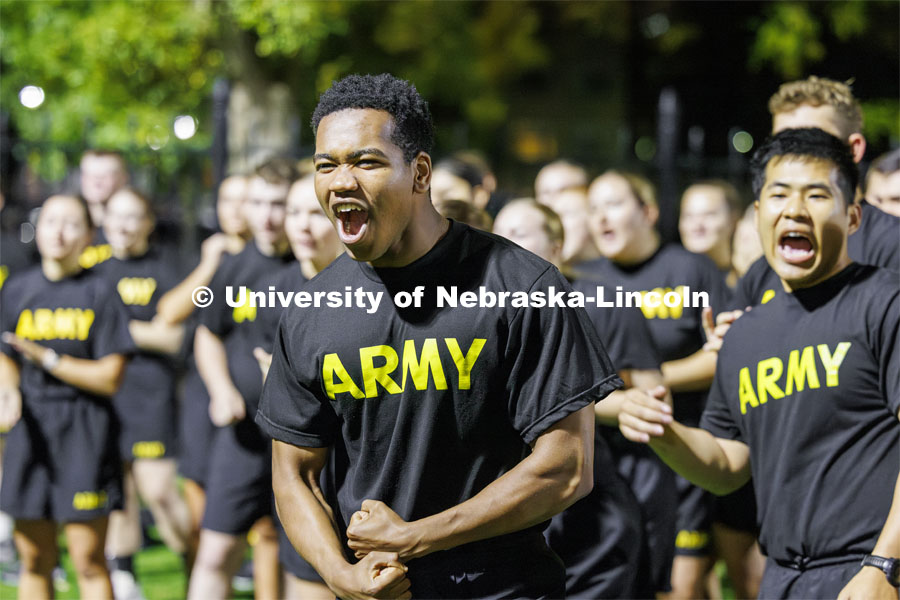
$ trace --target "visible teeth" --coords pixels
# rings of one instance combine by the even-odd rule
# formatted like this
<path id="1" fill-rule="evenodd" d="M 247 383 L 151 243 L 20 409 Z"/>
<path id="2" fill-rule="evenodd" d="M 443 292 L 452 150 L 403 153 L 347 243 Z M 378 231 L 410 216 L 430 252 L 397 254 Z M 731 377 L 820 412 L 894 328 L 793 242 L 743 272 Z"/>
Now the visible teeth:
<path id="1" fill-rule="evenodd" d="M 347 204 L 336 205 L 335 211 L 342 213 L 353 211 L 362 211 L 363 209 L 355 205 Z"/>

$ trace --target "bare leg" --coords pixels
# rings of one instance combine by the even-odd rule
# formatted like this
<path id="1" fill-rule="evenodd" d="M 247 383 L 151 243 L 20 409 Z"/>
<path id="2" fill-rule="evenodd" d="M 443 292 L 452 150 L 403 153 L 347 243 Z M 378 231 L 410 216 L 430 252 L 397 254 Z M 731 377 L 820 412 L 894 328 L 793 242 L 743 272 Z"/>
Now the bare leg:
<path id="1" fill-rule="evenodd" d="M 57 563 L 56 522 L 48 520 L 15 520 L 14 539 L 21 563 L 21 567 L 18 594 L 19 600 L 38 600 L 49 599 L 53 597 L 52 572 Z"/>
<path id="2" fill-rule="evenodd" d="M 111 558 L 132 556 L 139 551 L 142 541 L 142 534 L 140 524 L 140 508 L 133 475 L 133 463 L 126 462 L 123 466 L 124 509 L 111 512 L 109 518 L 108 534 L 105 543 L 105 555 Z"/>
<path id="3" fill-rule="evenodd" d="M 144 500 L 152 514 L 160 535 L 167 546 L 175 553 L 182 554 L 187 551 L 190 533 L 191 517 L 186 503 L 179 493 L 176 482 L 176 463 L 170 459 L 136 459 L 133 465 L 133 475 L 139 496 Z"/>
<path id="4" fill-rule="evenodd" d="M 232 578 L 239 568 L 241 563 L 246 545 L 244 535 L 239 536 L 203 529 L 200 534 L 200 541 L 195 563 L 190 578 L 188 596 L 188 600 L 223 600 L 230 595 Z"/>
<path id="5" fill-rule="evenodd" d="M 705 590 L 705 584 L 706 574 L 712 566 L 712 561 L 710 557 L 701 557 L 677 555 L 673 562 L 671 580 L 672 590 L 666 597 L 670 600 L 678 600 L 701 599 L 706 597 Z"/>
<path id="6" fill-rule="evenodd" d="M 103 516 L 88 522 L 68 523 L 64 526 L 69 550 L 76 572 L 81 597 L 100 600 L 113 598 L 113 593 L 104 555 L 104 541 L 107 531 L 108 517 Z"/>
<path id="7" fill-rule="evenodd" d="M 729 575 L 738 598 L 743 599 L 757 597 L 765 564 L 765 560 L 753 534 L 728 527 L 720 523 L 714 523 L 713 532 L 717 553 L 725 561 Z"/>
<path id="8" fill-rule="evenodd" d="M 196 556 L 199 543 L 200 530 L 206 502 L 205 489 L 191 479 L 184 479 L 184 493 L 190 516 L 190 530 L 187 555 L 187 563 L 188 575 L 190 575 Z"/>
<path id="9" fill-rule="evenodd" d="M 255 600 L 278 600 L 282 596 L 280 588 L 281 578 L 281 569 L 278 559 L 278 536 L 272 517 L 266 516 L 258 520 L 251 530 L 251 536 L 256 539 L 253 548 L 253 564 L 254 594 Z"/>

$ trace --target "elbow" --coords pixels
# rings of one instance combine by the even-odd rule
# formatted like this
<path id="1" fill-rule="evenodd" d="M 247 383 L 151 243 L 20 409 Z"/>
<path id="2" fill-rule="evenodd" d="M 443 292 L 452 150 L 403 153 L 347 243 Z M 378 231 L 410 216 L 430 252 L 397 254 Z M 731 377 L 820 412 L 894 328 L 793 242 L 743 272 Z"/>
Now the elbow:
<path id="1" fill-rule="evenodd" d="M 110 397 L 114 396 L 118 391 L 124 379 L 127 364 L 128 360 L 124 356 L 120 356 L 115 359 L 109 361 L 109 367 L 106 376 L 98 379 L 98 386 L 96 391 L 103 396 Z"/>

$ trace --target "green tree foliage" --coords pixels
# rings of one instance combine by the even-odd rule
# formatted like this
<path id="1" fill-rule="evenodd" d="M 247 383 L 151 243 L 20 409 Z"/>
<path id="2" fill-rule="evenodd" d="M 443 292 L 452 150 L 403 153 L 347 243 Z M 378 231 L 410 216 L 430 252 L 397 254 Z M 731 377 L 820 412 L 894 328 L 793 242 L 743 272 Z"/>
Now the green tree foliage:
<path id="1" fill-rule="evenodd" d="M 0 99 L 23 139 L 45 145 L 33 148 L 28 159 L 40 174 L 55 180 L 63 176 L 67 165 L 87 146 L 133 149 L 152 145 L 160 147 L 160 167 L 171 172 L 176 166 L 176 143 L 196 147 L 208 146 L 210 137 L 201 133 L 185 143 L 174 138 L 171 125 L 177 115 L 190 114 L 205 121 L 213 78 L 224 69 L 224 54 L 213 45 L 215 27 L 208 12 L 201 4 L 183 2 L 114 0 L 101 2 L 46 0 L 38 2 L 10 1 L 0 2 L 0 53 L 3 75 L 0 81 Z M 27 109 L 18 102 L 18 91 L 25 85 L 39 85 L 45 92 L 45 102 L 36 109 Z"/>

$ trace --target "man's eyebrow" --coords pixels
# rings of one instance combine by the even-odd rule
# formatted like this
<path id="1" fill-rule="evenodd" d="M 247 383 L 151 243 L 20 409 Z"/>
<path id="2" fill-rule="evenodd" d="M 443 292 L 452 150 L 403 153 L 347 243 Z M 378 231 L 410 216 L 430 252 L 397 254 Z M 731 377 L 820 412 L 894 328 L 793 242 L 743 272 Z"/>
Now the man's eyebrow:
<path id="1" fill-rule="evenodd" d="M 352 152 L 346 156 L 346 160 L 355 160 L 364 155 L 372 155 L 387 159 L 388 157 L 384 152 L 376 148 L 364 148 Z M 314 160 L 328 160 L 334 162 L 338 162 L 335 158 L 329 154 L 325 153 L 318 153 L 314 155 Z"/>
<path id="2" fill-rule="evenodd" d="M 828 185 L 823 183 L 812 183 L 805 185 L 801 186 L 803 190 L 816 189 L 820 189 L 825 191 L 832 192 L 832 188 Z M 769 189 L 775 187 L 793 187 L 788 183 L 776 181 L 765 186 L 765 189 Z"/>

